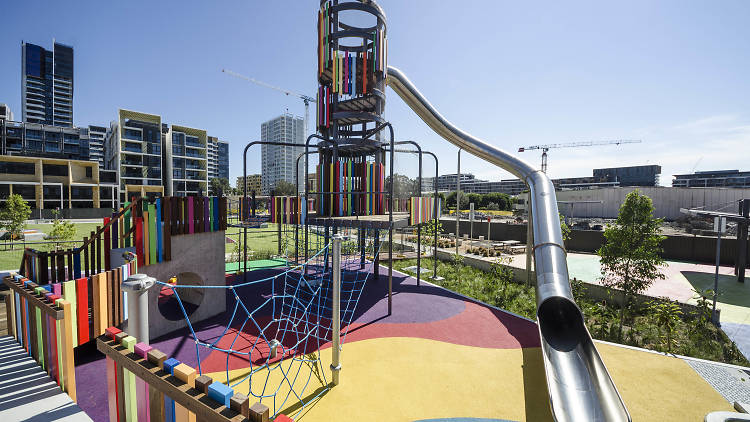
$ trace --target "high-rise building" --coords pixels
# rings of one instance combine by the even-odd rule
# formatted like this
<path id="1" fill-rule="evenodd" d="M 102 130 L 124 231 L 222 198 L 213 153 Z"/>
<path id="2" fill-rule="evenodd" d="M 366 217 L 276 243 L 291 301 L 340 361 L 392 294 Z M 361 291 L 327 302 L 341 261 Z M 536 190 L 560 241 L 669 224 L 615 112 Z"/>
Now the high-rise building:
<path id="1" fill-rule="evenodd" d="M 118 171 L 120 184 L 120 202 L 135 195 L 146 196 L 204 196 L 209 194 L 209 173 L 228 178 L 228 144 L 213 137 L 208 136 L 206 130 L 163 123 L 161 116 L 157 115 L 120 109 L 116 121 L 111 122 L 104 139 L 105 168 Z"/>
<path id="2" fill-rule="evenodd" d="M 262 178 L 260 174 L 252 174 L 247 176 L 247 192 L 249 196 L 254 190 L 257 195 L 261 194 L 262 187 L 261 180 Z M 244 194 L 243 187 L 243 176 L 238 176 L 236 187 L 240 190 L 240 194 Z"/>
<path id="3" fill-rule="evenodd" d="M 22 42 L 22 118 L 23 122 L 69 127 L 73 127 L 73 101 L 74 85 L 73 48 L 53 41 L 53 50 L 47 50 L 38 45 Z"/>
<path id="4" fill-rule="evenodd" d="M 120 109 L 116 121 L 111 122 L 105 138 L 105 168 L 113 170 L 117 170 L 119 174 L 120 190 L 120 202 L 125 201 L 131 194 L 144 195 L 164 195 L 162 149 L 163 139 L 168 129 L 162 122 L 161 117 L 156 115 Z"/>
<path id="5" fill-rule="evenodd" d="M 298 189 L 304 190 L 305 175 L 304 170 L 304 159 L 299 160 L 300 166 L 295 168 L 298 156 L 304 152 L 304 147 L 272 145 L 261 145 L 262 155 L 262 193 L 267 196 L 277 185 L 282 180 L 294 184 L 297 172 L 299 172 Z M 300 145 L 304 145 L 304 119 L 287 113 L 261 124 L 261 141 L 267 141 L 293 143 Z"/>
<path id="6" fill-rule="evenodd" d="M 13 114 L 10 109 L 6 104 L 0 104 L 0 120 L 5 120 L 10 121 L 14 120 Z"/>
<path id="7" fill-rule="evenodd" d="M 209 181 L 214 178 L 225 178 L 229 182 L 229 161 L 228 154 L 229 144 L 226 142 L 212 136 L 208 136 L 208 179 Z"/>
<path id="8" fill-rule="evenodd" d="M 166 145 L 164 149 L 164 161 L 167 165 L 165 185 L 167 195 L 176 196 L 202 196 L 208 194 L 208 176 L 207 135 L 205 130 L 196 129 L 172 124 L 165 138 Z"/>
<path id="9" fill-rule="evenodd" d="M 105 127 L 89 125 L 88 128 L 82 128 L 81 130 L 82 134 L 87 134 L 89 141 L 89 160 L 98 162 L 101 168 L 105 168 L 104 143 L 107 129 Z"/>

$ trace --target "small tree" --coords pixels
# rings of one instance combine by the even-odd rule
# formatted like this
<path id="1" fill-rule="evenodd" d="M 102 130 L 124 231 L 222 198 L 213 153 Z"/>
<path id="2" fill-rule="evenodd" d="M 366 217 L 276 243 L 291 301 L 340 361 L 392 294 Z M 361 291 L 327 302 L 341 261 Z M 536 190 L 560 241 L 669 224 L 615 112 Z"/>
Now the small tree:
<path id="1" fill-rule="evenodd" d="M 602 281 L 605 286 L 622 290 L 622 299 L 618 334 L 621 339 L 623 322 L 625 318 L 627 306 L 631 297 L 644 291 L 657 279 L 665 279 L 664 275 L 659 271 L 665 264 L 663 258 L 659 255 L 662 250 L 660 244 L 664 237 L 659 234 L 659 227 L 662 220 L 653 217 L 653 205 L 651 199 L 635 190 L 627 195 L 626 199 L 620 208 L 618 217 L 614 224 L 607 226 L 604 233 L 607 242 L 597 252 L 600 258 L 601 266 L 603 274 Z"/>
<path id="2" fill-rule="evenodd" d="M 673 340 L 673 335 L 682 312 L 679 306 L 676 302 L 673 302 L 667 298 L 663 298 L 662 300 L 650 302 L 650 307 L 659 329 L 660 337 L 663 328 L 665 331 L 663 338 L 666 344 L 668 353 L 671 353 L 671 351 Z"/>
<path id="3" fill-rule="evenodd" d="M 209 183 L 210 183 L 209 189 L 212 196 L 224 196 L 228 195 L 232 193 L 232 189 L 229 182 L 227 178 L 212 178 Z"/>
<path id="4" fill-rule="evenodd" d="M 570 240 L 570 235 L 571 231 L 570 227 L 566 224 L 564 216 L 561 214 L 559 214 L 559 217 L 562 235 L 563 241 L 565 243 Z"/>
<path id="5" fill-rule="evenodd" d="M 76 232 L 75 224 L 69 221 L 65 220 L 59 218 L 59 210 L 54 210 L 53 213 L 54 218 L 53 222 L 53 226 L 51 231 L 47 237 L 49 239 L 53 239 L 59 241 L 71 240 L 74 236 Z M 55 243 L 55 249 L 57 250 L 59 247 L 59 243 Z"/>
<path id="6" fill-rule="evenodd" d="M 30 207 L 19 194 L 12 194 L 7 199 L 5 205 L 0 212 L 0 223 L 3 228 L 10 233 L 12 239 L 17 239 L 21 237 L 26 226 L 25 222 L 29 217 L 31 213 Z"/>

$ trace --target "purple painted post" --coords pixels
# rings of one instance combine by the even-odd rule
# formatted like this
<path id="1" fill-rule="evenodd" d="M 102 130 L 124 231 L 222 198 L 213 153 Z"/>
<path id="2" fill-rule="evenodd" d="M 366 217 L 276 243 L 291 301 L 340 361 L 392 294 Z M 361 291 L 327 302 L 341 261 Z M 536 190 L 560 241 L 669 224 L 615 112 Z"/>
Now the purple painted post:
<path id="1" fill-rule="evenodd" d="M 194 231 L 194 198 L 192 197 L 188 197 L 188 225 L 189 223 L 188 229 L 188 233 L 193 235 Z"/>
<path id="2" fill-rule="evenodd" d="M 209 202 L 207 202 L 211 199 L 208 197 L 204 197 L 203 199 L 204 211 L 204 232 L 210 232 L 210 223 L 209 206 Z"/>

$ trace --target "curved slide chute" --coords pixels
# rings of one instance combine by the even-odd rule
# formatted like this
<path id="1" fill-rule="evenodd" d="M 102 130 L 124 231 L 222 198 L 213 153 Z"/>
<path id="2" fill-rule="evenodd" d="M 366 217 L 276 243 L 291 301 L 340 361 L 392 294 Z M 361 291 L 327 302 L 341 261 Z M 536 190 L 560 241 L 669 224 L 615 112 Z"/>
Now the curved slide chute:
<path id="1" fill-rule="evenodd" d="M 460 148 L 508 171 L 526 183 L 530 191 L 531 220 L 536 281 L 537 315 L 550 403 L 553 416 L 558 421 L 630 421 L 630 416 L 584 324 L 583 315 L 573 300 L 569 279 L 565 251 L 563 246 L 554 186 L 548 176 L 525 162 L 459 129 L 444 118 L 416 88 L 402 72 L 390 65 L 387 70 L 387 83 L 427 125 L 443 138 Z"/>

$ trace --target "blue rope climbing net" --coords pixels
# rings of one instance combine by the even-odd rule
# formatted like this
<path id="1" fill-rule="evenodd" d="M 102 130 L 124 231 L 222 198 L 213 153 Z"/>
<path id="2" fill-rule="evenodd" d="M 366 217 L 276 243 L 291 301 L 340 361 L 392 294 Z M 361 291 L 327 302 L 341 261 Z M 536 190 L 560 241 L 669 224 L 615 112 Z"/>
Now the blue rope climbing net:
<path id="1" fill-rule="evenodd" d="M 248 395 L 269 406 L 275 416 L 282 411 L 295 412 L 295 417 L 308 405 L 330 390 L 325 366 L 321 363 L 321 348 L 332 341 L 332 292 L 331 243 L 327 236 L 317 235 L 311 238 L 317 252 L 305 262 L 282 269 L 248 272 L 248 277 L 270 271 L 270 276 L 227 286 L 178 285 L 156 282 L 171 291 L 178 304 L 195 344 L 199 373 L 203 375 L 201 350 L 225 354 L 225 384 L 232 388 L 242 388 L 246 382 Z M 345 340 L 373 264 L 372 257 L 379 253 L 380 242 L 376 242 L 377 231 L 339 229 L 346 239 L 342 241 L 341 264 L 341 289 L 340 296 L 341 344 Z M 227 322 L 220 335 L 202 339 L 196 332 L 180 296 L 181 289 L 224 289 L 232 305 Z M 242 367 L 238 368 L 237 359 L 241 359 Z"/>

